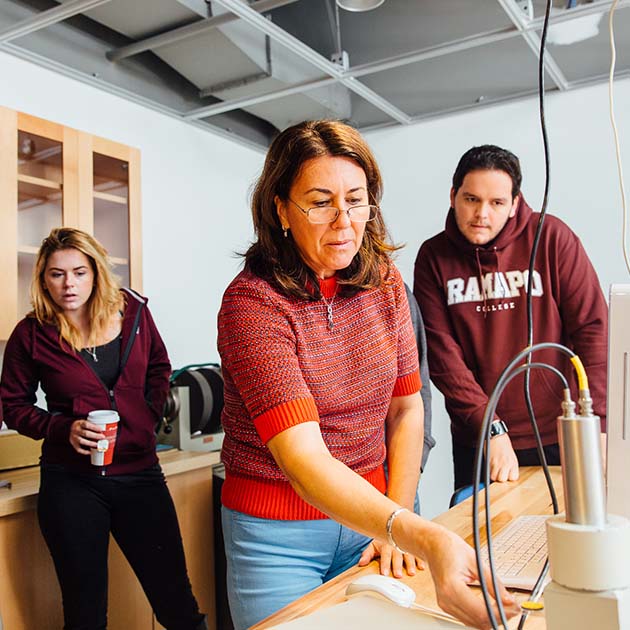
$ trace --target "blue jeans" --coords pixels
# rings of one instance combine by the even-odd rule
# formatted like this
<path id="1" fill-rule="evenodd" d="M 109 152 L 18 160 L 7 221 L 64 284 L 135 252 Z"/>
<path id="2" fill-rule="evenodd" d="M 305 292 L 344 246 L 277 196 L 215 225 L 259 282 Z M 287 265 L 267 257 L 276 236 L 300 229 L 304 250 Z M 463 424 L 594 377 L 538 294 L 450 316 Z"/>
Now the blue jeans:
<path id="1" fill-rule="evenodd" d="M 329 519 L 293 521 L 262 519 L 222 507 L 222 522 L 227 564 L 227 589 L 232 618 L 236 630 L 244 630 L 349 568 L 357 564 L 361 554 L 371 539 L 355 532 Z"/>

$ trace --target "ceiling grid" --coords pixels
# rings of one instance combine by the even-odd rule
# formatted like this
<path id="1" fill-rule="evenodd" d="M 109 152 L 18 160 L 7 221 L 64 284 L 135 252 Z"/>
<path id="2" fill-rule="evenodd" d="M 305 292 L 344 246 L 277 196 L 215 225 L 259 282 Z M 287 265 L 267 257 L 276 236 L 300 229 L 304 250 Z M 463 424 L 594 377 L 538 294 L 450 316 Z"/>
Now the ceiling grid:
<path id="1" fill-rule="evenodd" d="M 334 7 L 334 0 L 88 0 L 4 0 L 0 5 L 0 49 L 30 60 L 185 121 L 260 148 L 267 146 L 277 131 L 304 118 L 337 116 L 363 130 L 409 123 L 536 94 L 539 49 L 546 0 L 388 0 L 372 11 L 353 13 Z M 568 90 L 606 79 L 609 60 L 606 29 L 601 26 L 613 0 L 580 0 L 569 10 L 567 0 L 553 0 L 545 57 L 546 90 Z M 630 0 L 619 0 L 615 20 L 617 35 L 617 77 L 630 76 Z M 568 43 L 553 35 L 554 30 L 572 35 Z M 579 34 L 585 25 L 591 30 L 581 38 Z"/>

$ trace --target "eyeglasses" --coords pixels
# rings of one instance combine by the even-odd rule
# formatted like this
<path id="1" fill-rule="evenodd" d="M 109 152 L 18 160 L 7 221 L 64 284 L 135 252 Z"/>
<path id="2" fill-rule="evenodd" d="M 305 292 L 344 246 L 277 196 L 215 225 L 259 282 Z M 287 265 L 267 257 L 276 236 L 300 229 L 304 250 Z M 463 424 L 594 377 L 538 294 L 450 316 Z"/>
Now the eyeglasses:
<path id="1" fill-rule="evenodd" d="M 339 208 L 331 206 L 321 207 L 320 206 L 304 209 L 291 199 L 289 199 L 294 205 L 306 215 L 310 223 L 315 224 L 324 224 L 334 222 L 342 212 Z M 343 210 L 347 215 L 350 221 L 363 223 L 374 220 L 379 212 L 379 207 L 375 205 L 355 205 Z"/>

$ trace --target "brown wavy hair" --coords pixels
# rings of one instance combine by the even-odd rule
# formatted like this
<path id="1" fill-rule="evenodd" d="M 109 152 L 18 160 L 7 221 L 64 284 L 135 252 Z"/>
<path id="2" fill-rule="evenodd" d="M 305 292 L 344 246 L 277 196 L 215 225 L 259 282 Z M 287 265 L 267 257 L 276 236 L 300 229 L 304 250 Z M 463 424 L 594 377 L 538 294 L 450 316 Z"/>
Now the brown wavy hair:
<path id="1" fill-rule="evenodd" d="M 302 260 L 291 236 L 284 238 L 274 199 L 288 200 L 291 187 L 307 160 L 325 156 L 351 158 L 365 172 L 370 203 L 379 205 L 382 197 L 383 187 L 380 171 L 370 148 L 357 130 L 339 121 L 331 120 L 303 121 L 285 130 L 275 138 L 268 151 L 262 172 L 253 189 L 251 206 L 255 233 L 257 238 L 244 255 L 246 269 L 271 283 L 285 295 L 314 299 L 319 299 L 319 284 L 315 274 Z M 379 210 L 375 219 L 367 223 L 361 246 L 348 267 L 337 272 L 341 295 L 352 295 L 361 290 L 380 287 L 387 277 L 391 263 L 391 254 L 399 248 L 392 243 Z"/>
<path id="2" fill-rule="evenodd" d="M 65 340 L 75 352 L 83 346 L 83 340 L 79 331 L 52 299 L 44 287 L 44 275 L 50 256 L 55 252 L 61 250 L 75 249 L 83 253 L 89 260 L 94 276 L 94 286 L 87 305 L 90 317 L 90 329 L 87 345 L 96 345 L 103 336 L 113 315 L 124 308 L 124 300 L 117 277 L 113 274 L 106 250 L 94 237 L 78 229 L 66 227 L 53 229 L 43 241 L 38 252 L 34 268 L 30 291 L 33 310 L 28 316 L 35 317 L 40 323 L 51 324 L 58 328 L 60 335 L 60 342 Z"/>

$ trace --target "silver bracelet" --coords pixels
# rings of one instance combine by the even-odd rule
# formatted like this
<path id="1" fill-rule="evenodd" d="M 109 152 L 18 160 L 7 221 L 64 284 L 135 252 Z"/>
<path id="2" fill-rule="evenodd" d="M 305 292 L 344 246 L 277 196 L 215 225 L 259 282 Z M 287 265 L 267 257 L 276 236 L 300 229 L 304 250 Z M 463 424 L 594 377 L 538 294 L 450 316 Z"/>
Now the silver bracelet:
<path id="1" fill-rule="evenodd" d="M 397 516 L 404 511 L 408 511 L 407 508 L 399 507 L 391 513 L 387 520 L 386 527 L 387 540 L 389 544 L 395 549 L 401 553 L 405 553 L 395 542 L 392 534 L 392 530 L 394 522 Z"/>

